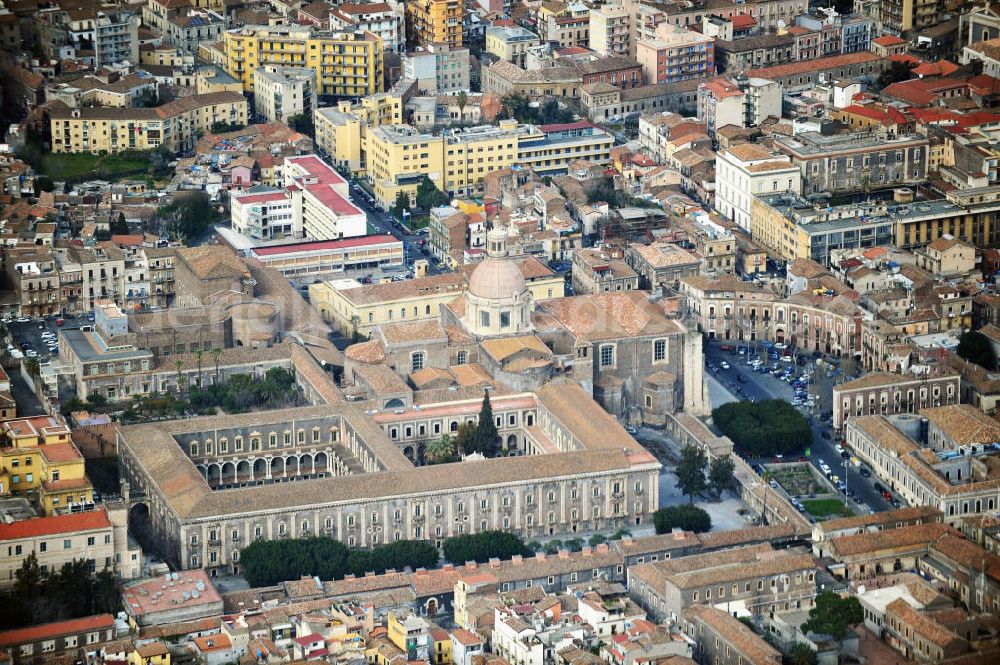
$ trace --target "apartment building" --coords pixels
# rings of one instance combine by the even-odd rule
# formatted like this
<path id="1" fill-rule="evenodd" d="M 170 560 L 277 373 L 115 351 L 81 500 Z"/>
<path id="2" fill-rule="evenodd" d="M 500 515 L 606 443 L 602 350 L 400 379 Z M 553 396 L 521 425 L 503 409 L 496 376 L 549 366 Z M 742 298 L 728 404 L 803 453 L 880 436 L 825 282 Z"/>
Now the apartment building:
<path id="1" fill-rule="evenodd" d="M 200 135 L 210 133 L 214 124 L 220 122 L 243 126 L 247 124 L 248 110 L 246 97 L 239 93 L 229 91 L 193 95 L 172 101 L 155 108 L 110 108 L 98 107 L 70 108 L 59 104 L 50 109 L 50 126 L 52 134 L 52 148 L 54 152 L 100 152 L 117 153 L 128 150 L 150 150 L 162 145 L 175 152 L 191 150 Z"/>
<path id="2" fill-rule="evenodd" d="M 426 46 L 432 44 L 443 44 L 453 48 L 462 47 L 464 38 L 462 3 L 458 0 L 416 0 L 406 4 L 407 33 L 415 43 Z"/>
<path id="3" fill-rule="evenodd" d="M 620 4 L 605 4 L 590 10 L 589 21 L 590 48 L 600 54 L 607 56 L 618 55 L 627 57 L 630 53 L 630 39 L 631 21 L 630 12 Z"/>
<path id="4" fill-rule="evenodd" d="M 229 74 L 242 82 L 245 91 L 253 91 L 255 69 L 269 66 L 312 68 L 316 73 L 317 94 L 336 97 L 363 97 L 381 92 L 383 84 L 383 44 L 376 35 L 361 30 L 348 32 L 323 31 L 307 25 L 279 25 L 275 26 L 250 25 L 223 32 L 222 49 L 225 57 L 224 68 Z"/>
<path id="5" fill-rule="evenodd" d="M 956 525 L 961 519 L 995 511 L 1000 503 L 997 493 L 996 453 L 983 444 L 991 443 L 996 427 L 980 427 L 964 436 L 981 440 L 977 449 L 969 442 L 965 448 L 967 454 L 950 450 L 937 453 L 926 447 L 929 435 L 922 430 L 921 417 L 906 414 L 894 416 L 859 416 L 846 421 L 845 432 L 846 444 L 861 461 L 869 466 L 874 474 L 896 498 L 912 506 L 930 506 L 942 512 L 947 523 Z M 966 426 L 971 414 L 958 411 L 953 405 L 940 407 L 947 410 L 938 418 L 937 427 L 948 435 L 954 422 Z M 934 395 L 933 386 L 914 393 L 914 399 L 925 405 L 922 415 L 945 400 L 940 390 Z M 984 437 L 976 436 L 976 432 L 983 432 Z M 984 418 L 988 417 L 969 407 Z"/>
<path id="6" fill-rule="evenodd" d="M 540 36 L 545 42 L 557 43 L 562 48 L 577 46 L 589 47 L 590 39 L 590 8 L 582 3 L 574 2 L 559 13 L 545 11 L 544 3 L 539 12 L 539 26 Z"/>
<path id="7" fill-rule="evenodd" d="M 139 15 L 127 10 L 102 10 L 97 11 L 93 24 L 93 44 L 95 65 L 97 69 L 110 65 L 126 62 L 136 64 L 139 60 L 139 44 L 138 29 L 141 21 Z"/>
<path id="8" fill-rule="evenodd" d="M 109 614 L 104 614 L 10 630 L 0 632 L 0 647 L 10 654 L 10 661 L 16 665 L 35 662 L 40 657 L 48 658 L 54 656 L 74 657 L 81 649 L 96 650 L 98 645 L 112 641 L 116 635 L 115 618 Z"/>
<path id="9" fill-rule="evenodd" d="M 528 49 L 541 44 L 538 35 L 520 26 L 491 26 L 486 29 L 486 51 L 505 61 L 513 63 L 521 67 L 525 66 Z"/>
<path id="10" fill-rule="evenodd" d="M 808 193 L 825 192 L 858 191 L 867 188 L 883 188 L 909 185 L 921 182 L 926 178 L 929 148 L 928 138 L 918 134 L 888 137 L 872 132 L 854 132 L 826 136 L 816 132 L 804 132 L 791 137 L 778 137 L 775 141 L 775 148 L 786 155 L 802 170 L 803 191 Z"/>
<path id="11" fill-rule="evenodd" d="M 6 257 L 6 277 L 12 291 L 17 294 L 18 311 L 16 315 L 35 317 L 60 313 L 62 305 L 60 281 L 54 256 L 51 252 L 32 252 L 21 254 L 11 254 Z"/>
<path id="12" fill-rule="evenodd" d="M 741 610 L 756 615 L 766 615 L 773 612 L 809 610 L 816 594 L 815 569 L 811 555 L 794 550 L 773 550 L 768 543 L 632 566 L 626 570 L 630 595 L 656 622 L 681 620 L 688 608 L 704 604 L 713 605 L 724 603 L 733 611 Z"/>
<path id="13" fill-rule="evenodd" d="M 584 249 L 574 251 L 572 261 L 572 281 L 575 293 L 580 294 L 635 290 L 639 289 L 639 275 L 624 260 L 620 249 L 606 248 Z"/>
<path id="14" fill-rule="evenodd" d="M 941 18 L 942 5 L 939 0 L 887 0 L 880 3 L 880 17 L 883 33 L 893 36 L 901 36 L 912 30 L 920 30 L 937 24 Z"/>
<path id="15" fill-rule="evenodd" d="M 197 53 L 199 44 L 218 41 L 226 27 L 226 19 L 221 15 L 211 10 L 189 8 L 184 12 L 180 12 L 169 15 L 163 23 L 164 28 L 163 35 L 164 42 L 189 53 Z"/>
<path id="16" fill-rule="evenodd" d="M 747 625 L 724 610 L 705 605 L 698 605 L 686 609 L 682 614 L 683 619 L 681 624 L 686 635 L 697 644 L 697 650 L 704 662 L 720 665 L 743 665 L 749 663 L 755 665 L 779 665 L 782 661 L 782 654 Z"/>
<path id="17" fill-rule="evenodd" d="M 640 39 L 636 45 L 636 58 L 642 66 L 645 84 L 672 83 L 686 80 L 706 78 L 715 75 L 714 46 L 714 39 L 696 32 L 679 29 L 657 31 L 657 37 L 649 39 Z"/>
<path id="18" fill-rule="evenodd" d="M 470 90 L 470 53 L 467 47 L 453 47 L 446 44 L 429 44 L 423 47 L 402 55 L 403 79 L 417 82 L 418 93 L 430 95 Z"/>
<path id="19" fill-rule="evenodd" d="M 488 174 L 516 163 L 529 166 L 542 175 L 566 172 L 570 163 L 578 159 L 587 159 L 599 164 L 609 162 L 614 139 L 609 133 L 587 122 L 540 126 L 518 125 L 516 120 L 502 120 L 498 126 L 480 126 L 449 130 L 439 135 L 426 134 L 406 125 L 381 126 L 366 131 L 364 150 L 367 176 L 377 200 L 385 207 L 393 206 L 399 191 L 406 192 L 413 204 L 418 183 L 426 175 L 444 192 L 458 197 L 481 193 L 483 178 Z"/>
<path id="20" fill-rule="evenodd" d="M 716 159 L 716 194 L 714 206 L 719 213 L 735 222 L 746 231 L 751 231 L 752 200 L 759 194 L 781 192 L 801 193 L 801 171 L 786 155 L 778 155 L 758 144 L 744 143 L 718 152 Z"/>
<path id="21" fill-rule="evenodd" d="M 316 70 L 302 67 L 286 67 L 268 66 L 255 69 L 253 73 L 255 111 L 258 117 L 270 122 L 289 123 L 290 118 L 297 115 L 312 117 L 317 106 Z"/>
<path id="22" fill-rule="evenodd" d="M 961 377 L 957 371 L 938 365 L 916 367 L 912 372 L 898 374 L 878 371 L 869 373 L 855 380 L 835 385 L 833 389 L 833 428 L 839 430 L 852 417 L 877 414 L 890 415 L 901 413 L 916 413 L 931 403 L 929 398 L 941 404 L 956 404 L 959 398 Z"/>
<path id="23" fill-rule="evenodd" d="M 127 512 L 122 504 L 112 507 L 102 506 L 79 513 L 33 518 L 0 524 L 0 589 L 9 589 L 16 582 L 16 572 L 21 566 L 25 557 L 34 553 L 41 569 L 56 572 L 66 563 L 81 559 L 88 562 L 92 572 L 110 569 L 121 579 L 132 579 L 141 575 L 142 560 L 140 548 L 127 536 Z"/>
<path id="24" fill-rule="evenodd" d="M 782 86 L 768 79 L 756 77 L 733 80 L 719 78 L 700 84 L 697 90 L 697 118 L 706 124 L 709 135 L 714 137 L 718 130 L 727 125 L 747 128 L 756 126 L 768 117 L 781 118 Z"/>
<path id="25" fill-rule="evenodd" d="M 51 416 L 34 416 L 4 421 L 0 430 L 0 465 L 5 481 L 0 487 L 0 495 L 35 495 L 39 506 L 45 515 L 52 515 L 70 510 L 77 511 L 93 505 L 92 488 L 85 475 L 82 456 L 71 441 L 69 430 L 62 422 Z"/>
<path id="26" fill-rule="evenodd" d="M 405 22 L 401 11 L 395 9 L 385 2 L 359 3 L 345 2 L 329 10 L 329 22 L 331 30 L 361 30 L 370 32 L 380 38 L 386 50 L 395 51 L 401 50 L 405 44 L 404 26 Z"/>

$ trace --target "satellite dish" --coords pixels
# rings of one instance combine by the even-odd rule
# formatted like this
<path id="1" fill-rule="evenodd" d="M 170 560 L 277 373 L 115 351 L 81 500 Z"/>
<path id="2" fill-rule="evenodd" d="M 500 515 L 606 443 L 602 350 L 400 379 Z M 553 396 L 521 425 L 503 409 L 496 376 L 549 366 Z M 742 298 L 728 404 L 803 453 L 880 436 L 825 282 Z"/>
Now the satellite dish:
<path id="1" fill-rule="evenodd" d="M 776 24 L 778 31 L 783 30 L 785 29 L 787 25 L 785 20 L 783 19 L 779 19 Z"/>

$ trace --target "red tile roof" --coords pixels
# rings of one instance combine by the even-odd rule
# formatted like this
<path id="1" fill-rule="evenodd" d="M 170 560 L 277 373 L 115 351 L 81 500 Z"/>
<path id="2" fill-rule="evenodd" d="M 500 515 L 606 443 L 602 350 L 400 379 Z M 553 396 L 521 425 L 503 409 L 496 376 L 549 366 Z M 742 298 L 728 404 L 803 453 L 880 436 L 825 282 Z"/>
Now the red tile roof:
<path id="1" fill-rule="evenodd" d="M 111 524 L 103 507 L 96 510 L 80 513 L 36 518 L 17 521 L 7 524 L 0 524 L 0 541 L 3 541 L 87 531 L 105 528 L 110 528 Z"/>
<path id="2" fill-rule="evenodd" d="M 109 614 L 102 614 L 93 616 L 0 632 L 0 647 L 10 647 L 37 642 L 44 639 L 67 635 L 79 634 L 114 627 L 114 618 Z"/>
<path id="3" fill-rule="evenodd" d="M 756 25 L 757 23 L 753 16 L 746 14 L 742 14 L 732 17 L 731 22 L 734 30 L 741 30 L 750 28 Z"/>
<path id="4" fill-rule="evenodd" d="M 805 74 L 850 65 L 868 63 L 882 58 L 870 52 L 857 52 L 805 61 L 752 69 L 747 72 L 747 76 L 770 79 L 783 77 L 801 73 Z"/>
<path id="5" fill-rule="evenodd" d="M 898 45 L 906 43 L 906 40 L 900 38 L 895 36 L 887 35 L 872 40 L 872 43 L 881 46 L 886 47 Z"/>
<path id="6" fill-rule="evenodd" d="M 936 62 L 925 62 L 916 67 L 913 71 L 914 74 L 921 77 L 928 76 L 949 76 L 960 68 L 956 65 L 947 60 L 941 60 Z"/>

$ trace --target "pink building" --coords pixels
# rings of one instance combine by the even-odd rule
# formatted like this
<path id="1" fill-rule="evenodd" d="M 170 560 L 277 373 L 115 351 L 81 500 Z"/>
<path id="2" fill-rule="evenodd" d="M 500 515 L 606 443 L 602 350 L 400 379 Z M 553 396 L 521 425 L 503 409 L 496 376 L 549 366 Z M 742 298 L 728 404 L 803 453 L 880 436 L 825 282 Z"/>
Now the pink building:
<path id="1" fill-rule="evenodd" d="M 643 75 L 647 84 L 669 83 L 715 76 L 714 51 L 714 39 L 699 33 L 663 24 L 658 30 L 655 38 L 638 40 L 636 48 L 636 57 L 643 70 Z"/>

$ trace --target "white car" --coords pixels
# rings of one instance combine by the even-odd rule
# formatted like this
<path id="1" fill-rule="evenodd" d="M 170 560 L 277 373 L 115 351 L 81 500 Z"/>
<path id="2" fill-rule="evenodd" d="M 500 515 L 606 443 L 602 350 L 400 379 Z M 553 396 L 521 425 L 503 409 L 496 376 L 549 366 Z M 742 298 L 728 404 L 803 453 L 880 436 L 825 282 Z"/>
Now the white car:
<path id="1" fill-rule="evenodd" d="M 723 369 L 729 369 L 730 367 L 730 365 L 726 362 L 721 360 L 720 365 Z"/>
<path id="2" fill-rule="evenodd" d="M 17 322 L 22 323 L 28 323 L 31 321 L 30 317 L 21 317 L 17 319 Z"/>

